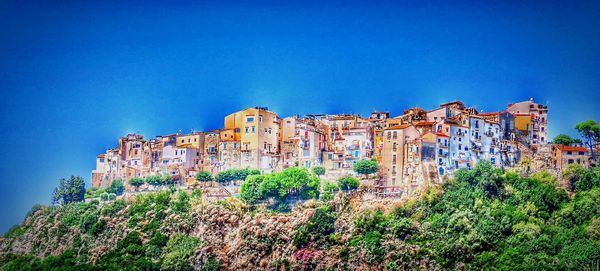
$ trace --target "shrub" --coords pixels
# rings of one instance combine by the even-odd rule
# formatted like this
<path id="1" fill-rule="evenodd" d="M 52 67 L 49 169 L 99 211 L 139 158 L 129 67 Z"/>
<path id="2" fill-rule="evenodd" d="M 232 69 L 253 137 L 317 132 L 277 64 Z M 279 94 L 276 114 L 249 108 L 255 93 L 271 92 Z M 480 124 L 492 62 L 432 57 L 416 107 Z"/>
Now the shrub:
<path id="1" fill-rule="evenodd" d="M 111 184 L 107 190 L 108 193 L 113 193 L 117 195 L 121 195 L 124 191 L 125 189 L 123 181 L 119 179 L 111 181 Z"/>
<path id="2" fill-rule="evenodd" d="M 213 180 L 213 176 L 208 172 L 204 171 L 201 171 L 196 174 L 196 180 L 200 182 L 209 182 Z"/>
<path id="3" fill-rule="evenodd" d="M 324 175 L 326 173 L 326 169 L 322 166 L 316 166 L 312 168 L 313 175 L 314 174 L 318 176 Z"/>
<path id="4" fill-rule="evenodd" d="M 357 189 L 359 186 L 359 181 L 355 178 L 351 176 L 345 176 L 347 177 L 343 177 L 337 180 L 338 187 L 343 191 L 347 191 Z"/>
<path id="5" fill-rule="evenodd" d="M 149 184 L 150 185 L 157 186 L 162 185 L 161 177 L 157 175 L 153 175 L 145 178 L 145 182 Z"/>
<path id="6" fill-rule="evenodd" d="M 334 224 L 336 220 L 336 214 L 326 206 L 317 209 L 314 214 L 307 223 L 299 227 L 296 232 L 293 241 L 294 245 L 298 247 L 302 247 L 310 243 L 314 243 L 316 246 L 325 247 L 329 244 L 330 239 L 329 237 L 334 231 Z"/>
<path id="7" fill-rule="evenodd" d="M 133 178 L 128 181 L 128 182 L 131 186 L 135 187 L 136 190 L 145 183 L 145 180 L 141 178 Z"/>
<path id="8" fill-rule="evenodd" d="M 161 269 L 168 270 L 192 270 L 192 265 L 191 259 L 195 250 L 201 243 L 199 239 L 186 235 L 179 233 L 175 233 L 169 240 L 165 249 L 165 254 L 161 265 Z"/>

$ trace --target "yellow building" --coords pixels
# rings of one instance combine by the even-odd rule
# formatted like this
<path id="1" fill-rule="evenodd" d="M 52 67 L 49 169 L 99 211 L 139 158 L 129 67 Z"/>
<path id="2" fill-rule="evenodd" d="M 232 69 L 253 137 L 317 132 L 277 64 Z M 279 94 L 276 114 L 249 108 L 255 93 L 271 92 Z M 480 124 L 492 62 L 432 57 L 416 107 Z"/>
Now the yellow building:
<path id="1" fill-rule="evenodd" d="M 406 172 L 406 159 L 408 156 L 408 142 L 420 138 L 420 135 L 417 129 L 411 125 L 402 125 L 385 128 L 384 132 L 384 136 L 382 154 L 381 172 L 383 173 L 386 179 L 386 186 L 384 190 L 389 193 L 392 193 L 407 189 L 409 184 L 404 177 Z"/>
<path id="2" fill-rule="evenodd" d="M 240 166 L 243 168 L 252 168 L 259 169 L 264 172 L 271 172 L 276 169 L 280 168 L 279 161 L 279 141 L 281 136 L 280 131 L 281 120 L 276 114 L 263 107 L 253 107 L 225 116 L 224 129 L 233 131 L 233 141 L 240 141 L 241 160 Z"/>
<path id="3" fill-rule="evenodd" d="M 519 114 L 515 113 L 514 115 L 513 113 L 515 120 L 515 128 L 521 131 L 529 131 L 531 130 L 532 118 L 530 114 Z"/>

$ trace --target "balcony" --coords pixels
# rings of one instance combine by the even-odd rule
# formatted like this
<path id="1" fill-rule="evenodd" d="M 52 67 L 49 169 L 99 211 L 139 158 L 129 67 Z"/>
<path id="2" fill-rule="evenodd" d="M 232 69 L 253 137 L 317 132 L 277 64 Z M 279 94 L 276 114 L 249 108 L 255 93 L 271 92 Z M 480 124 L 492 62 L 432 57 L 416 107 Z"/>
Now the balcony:
<path id="1" fill-rule="evenodd" d="M 455 135 L 460 136 L 465 136 L 466 134 L 466 133 L 461 131 L 457 131 L 455 134 Z"/>
<path id="2" fill-rule="evenodd" d="M 444 152 L 440 152 L 442 153 L 438 152 L 438 156 L 441 157 L 447 157 L 448 156 L 448 152 L 446 151 Z"/>
<path id="3" fill-rule="evenodd" d="M 438 143 L 438 147 L 441 148 L 448 148 L 448 144 L 442 143 Z"/>
<path id="4" fill-rule="evenodd" d="M 488 131 L 484 132 L 484 135 L 488 137 L 493 137 L 494 135 L 495 134 L 491 131 Z"/>

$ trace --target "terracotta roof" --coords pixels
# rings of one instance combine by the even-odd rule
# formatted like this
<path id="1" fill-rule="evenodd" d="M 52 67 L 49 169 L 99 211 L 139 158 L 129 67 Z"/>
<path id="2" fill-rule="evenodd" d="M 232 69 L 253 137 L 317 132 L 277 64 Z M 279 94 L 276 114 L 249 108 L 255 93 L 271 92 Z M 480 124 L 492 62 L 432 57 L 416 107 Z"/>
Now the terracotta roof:
<path id="1" fill-rule="evenodd" d="M 483 113 L 479 113 L 480 116 L 485 116 L 498 115 L 504 112 L 506 111 L 504 111 L 502 112 L 491 112 Z"/>
<path id="2" fill-rule="evenodd" d="M 425 121 L 427 122 L 420 122 L 412 124 L 415 126 L 430 126 L 435 124 L 435 122 L 429 122 Z"/>
<path id="3" fill-rule="evenodd" d="M 530 114 L 524 113 L 513 113 L 513 115 L 518 116 L 532 116 Z"/>
<path id="4" fill-rule="evenodd" d="M 588 148 L 576 146 L 571 146 L 559 145 L 558 148 L 559 149 L 564 152 L 566 151 L 581 152 L 589 152 Z"/>
<path id="5" fill-rule="evenodd" d="M 412 125 L 408 125 L 404 124 L 406 125 L 398 125 L 390 127 L 385 128 L 384 130 L 397 130 L 404 129 Z"/>
<path id="6" fill-rule="evenodd" d="M 101 154 L 96 157 L 98 158 L 105 158 L 105 154 Z"/>
<path id="7" fill-rule="evenodd" d="M 441 132 L 438 132 L 434 135 L 441 137 L 449 137 L 449 136 Z"/>
<path id="8" fill-rule="evenodd" d="M 464 103 L 460 101 L 450 101 L 452 102 L 448 102 L 440 105 L 440 107 L 447 106 L 445 105 L 458 104 L 456 103 L 463 105 L 464 107 Z"/>

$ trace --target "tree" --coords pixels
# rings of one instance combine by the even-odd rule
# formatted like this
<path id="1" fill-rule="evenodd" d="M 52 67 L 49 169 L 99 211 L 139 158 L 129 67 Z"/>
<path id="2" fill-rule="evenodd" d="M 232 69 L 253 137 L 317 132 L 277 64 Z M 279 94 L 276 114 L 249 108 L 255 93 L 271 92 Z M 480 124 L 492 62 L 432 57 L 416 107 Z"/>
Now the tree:
<path id="1" fill-rule="evenodd" d="M 162 186 L 163 185 L 173 185 L 174 183 L 174 179 L 171 175 L 167 174 L 166 175 L 162 175 L 160 178 Z"/>
<path id="2" fill-rule="evenodd" d="M 600 127 L 594 120 L 588 120 L 581 123 L 577 124 L 575 128 L 579 131 L 580 135 L 584 138 L 586 144 L 589 148 L 593 158 L 595 158 L 594 147 L 600 139 Z"/>
<path id="3" fill-rule="evenodd" d="M 321 176 L 325 174 L 326 170 L 323 166 L 316 166 L 312 168 L 313 175 L 314 174 L 318 176 Z"/>
<path id="4" fill-rule="evenodd" d="M 375 160 L 364 160 L 356 162 L 353 166 L 353 169 L 356 173 L 365 175 L 365 177 L 368 177 L 368 175 L 376 172 L 379 170 L 379 166 Z"/>
<path id="5" fill-rule="evenodd" d="M 145 180 L 141 178 L 133 178 L 128 181 L 128 182 L 131 186 L 135 187 L 136 190 L 145 183 Z"/>
<path id="6" fill-rule="evenodd" d="M 552 142 L 554 144 L 558 144 L 568 146 L 575 143 L 581 144 L 583 143 L 580 139 L 576 139 L 564 134 L 560 134 L 556 136 Z"/>
<path id="7" fill-rule="evenodd" d="M 196 180 L 200 182 L 209 182 L 213 180 L 213 176 L 208 172 L 204 171 L 201 171 L 196 174 Z"/>
<path id="8" fill-rule="evenodd" d="M 337 180 L 337 183 L 340 190 L 345 191 L 357 189 L 359 186 L 359 181 L 355 178 L 351 176 L 345 176 L 347 177 L 343 177 Z"/>
<path id="9" fill-rule="evenodd" d="M 121 195 L 124 191 L 125 189 L 123 181 L 119 179 L 118 179 L 111 181 L 111 184 L 107 190 L 108 193 L 113 193 L 117 195 Z"/>
<path id="10" fill-rule="evenodd" d="M 157 175 L 153 175 L 151 176 L 147 176 L 145 180 L 149 185 L 158 186 L 162 184 L 161 179 L 161 177 Z"/>
<path id="11" fill-rule="evenodd" d="M 68 179 L 61 178 L 58 187 L 54 188 L 52 199 L 53 204 L 59 204 L 63 205 L 68 204 L 75 202 L 80 202 L 84 200 L 85 192 L 85 182 L 82 177 L 78 176 L 72 176 Z"/>

